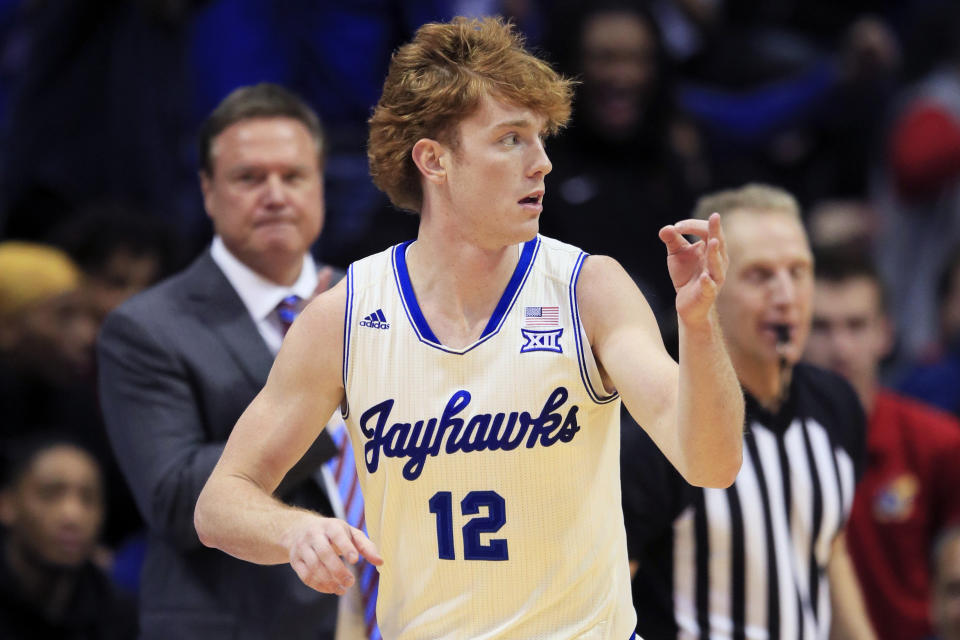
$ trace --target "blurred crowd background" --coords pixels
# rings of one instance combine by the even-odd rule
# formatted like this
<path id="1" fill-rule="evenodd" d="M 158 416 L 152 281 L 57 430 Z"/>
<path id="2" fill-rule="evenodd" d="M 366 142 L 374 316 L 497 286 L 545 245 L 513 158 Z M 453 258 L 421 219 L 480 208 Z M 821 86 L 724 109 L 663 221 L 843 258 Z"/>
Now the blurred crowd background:
<path id="1" fill-rule="evenodd" d="M 797 195 L 814 246 L 871 255 L 884 280 L 896 338 L 883 370 L 883 381 L 960 416 L 960 7 L 955 0 L 658 0 L 639 1 L 495 0 L 0 0 L 0 436 L 6 442 L 47 429 L 64 431 L 94 454 L 105 475 L 105 528 L 92 556 L 125 589 L 135 592 L 140 520 L 109 448 L 96 399 L 93 349 L 100 321 L 124 299 L 188 264 L 210 242 L 211 230 L 198 185 L 198 124 L 232 88 L 268 80 L 292 88 L 319 112 L 326 132 L 326 221 L 314 255 L 336 267 L 416 235 L 417 217 L 394 209 L 368 179 L 365 124 L 376 101 L 393 50 L 425 22 L 463 15 L 501 14 L 515 21 L 532 48 L 579 82 L 570 126 L 547 144 L 551 162 L 541 232 L 620 260 L 647 295 L 667 337 L 673 329 L 673 295 L 657 230 L 688 215 L 700 194 L 753 181 L 776 184 Z"/>

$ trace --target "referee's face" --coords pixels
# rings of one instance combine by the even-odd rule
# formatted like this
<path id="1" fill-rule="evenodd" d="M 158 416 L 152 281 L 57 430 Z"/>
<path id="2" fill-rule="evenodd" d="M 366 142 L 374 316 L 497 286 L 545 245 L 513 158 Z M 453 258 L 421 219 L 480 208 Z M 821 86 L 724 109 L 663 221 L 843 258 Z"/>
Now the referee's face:
<path id="1" fill-rule="evenodd" d="M 799 220 L 784 212 L 770 211 L 737 210 L 724 216 L 724 228 L 730 262 L 727 277 L 717 301 L 719 316 L 734 365 L 740 377 L 779 375 L 779 362 L 781 353 L 791 366 L 800 359 L 810 329 L 813 289 L 813 260 L 804 229 Z M 785 325 L 789 330 L 789 341 L 777 351 L 777 325 Z"/>

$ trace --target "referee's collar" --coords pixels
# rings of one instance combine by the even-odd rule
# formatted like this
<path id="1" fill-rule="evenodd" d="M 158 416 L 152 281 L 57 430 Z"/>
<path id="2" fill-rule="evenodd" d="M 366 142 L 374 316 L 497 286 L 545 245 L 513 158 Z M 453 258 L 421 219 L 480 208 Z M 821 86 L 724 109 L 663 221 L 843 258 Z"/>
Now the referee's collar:
<path id="1" fill-rule="evenodd" d="M 763 407 L 759 402 L 747 389 L 743 387 L 743 392 L 745 399 L 745 414 L 746 428 L 750 430 L 752 422 L 758 422 L 768 429 L 780 433 L 785 431 L 797 416 L 796 405 L 796 387 L 797 371 L 795 367 L 785 398 L 775 412 Z"/>

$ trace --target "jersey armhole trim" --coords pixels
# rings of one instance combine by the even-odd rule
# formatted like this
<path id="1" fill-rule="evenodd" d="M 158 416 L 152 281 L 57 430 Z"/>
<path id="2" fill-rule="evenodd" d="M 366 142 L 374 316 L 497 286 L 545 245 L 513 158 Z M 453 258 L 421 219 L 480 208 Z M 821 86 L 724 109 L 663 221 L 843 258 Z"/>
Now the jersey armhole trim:
<path id="1" fill-rule="evenodd" d="M 606 393 L 601 382 L 599 382 L 600 392 L 594 387 L 587 364 L 585 350 L 590 345 L 585 345 L 581 337 L 581 323 L 576 291 L 576 287 L 581 269 L 584 261 L 589 254 L 582 251 L 577 258 L 569 284 L 569 297 L 571 308 L 571 315 L 573 323 L 573 332 L 577 353 L 580 375 L 587 393 L 596 404 L 606 404 L 618 398 L 619 394 L 616 390 L 611 394 Z"/>
<path id="2" fill-rule="evenodd" d="M 344 398 L 346 398 L 350 343 L 352 324 L 352 312 L 354 293 L 354 263 L 348 267 L 347 274 L 347 291 L 344 315 L 343 359 L 342 372 L 344 392 Z M 341 407 L 342 417 L 345 419 L 349 413 L 349 405 L 345 400 Z"/>

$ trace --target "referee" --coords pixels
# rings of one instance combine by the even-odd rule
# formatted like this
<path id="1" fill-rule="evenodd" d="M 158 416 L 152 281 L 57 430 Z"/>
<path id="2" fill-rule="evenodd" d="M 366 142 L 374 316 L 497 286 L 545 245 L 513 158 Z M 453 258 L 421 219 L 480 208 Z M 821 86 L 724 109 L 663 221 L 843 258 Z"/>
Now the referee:
<path id="1" fill-rule="evenodd" d="M 696 216 L 702 218 L 717 210 L 722 215 L 730 261 L 727 278 L 716 303 L 725 338 L 747 402 L 743 466 L 734 484 L 729 489 L 700 489 L 687 484 L 639 428 L 624 434 L 623 444 L 623 497 L 639 635 L 652 639 L 816 639 L 832 637 L 874 640 L 845 544 L 844 531 L 864 450 L 864 415 L 854 391 L 840 377 L 805 365 L 797 365 L 810 329 L 813 286 L 813 260 L 794 197 L 782 190 L 761 185 L 748 186 L 707 196 L 697 204 Z"/>

